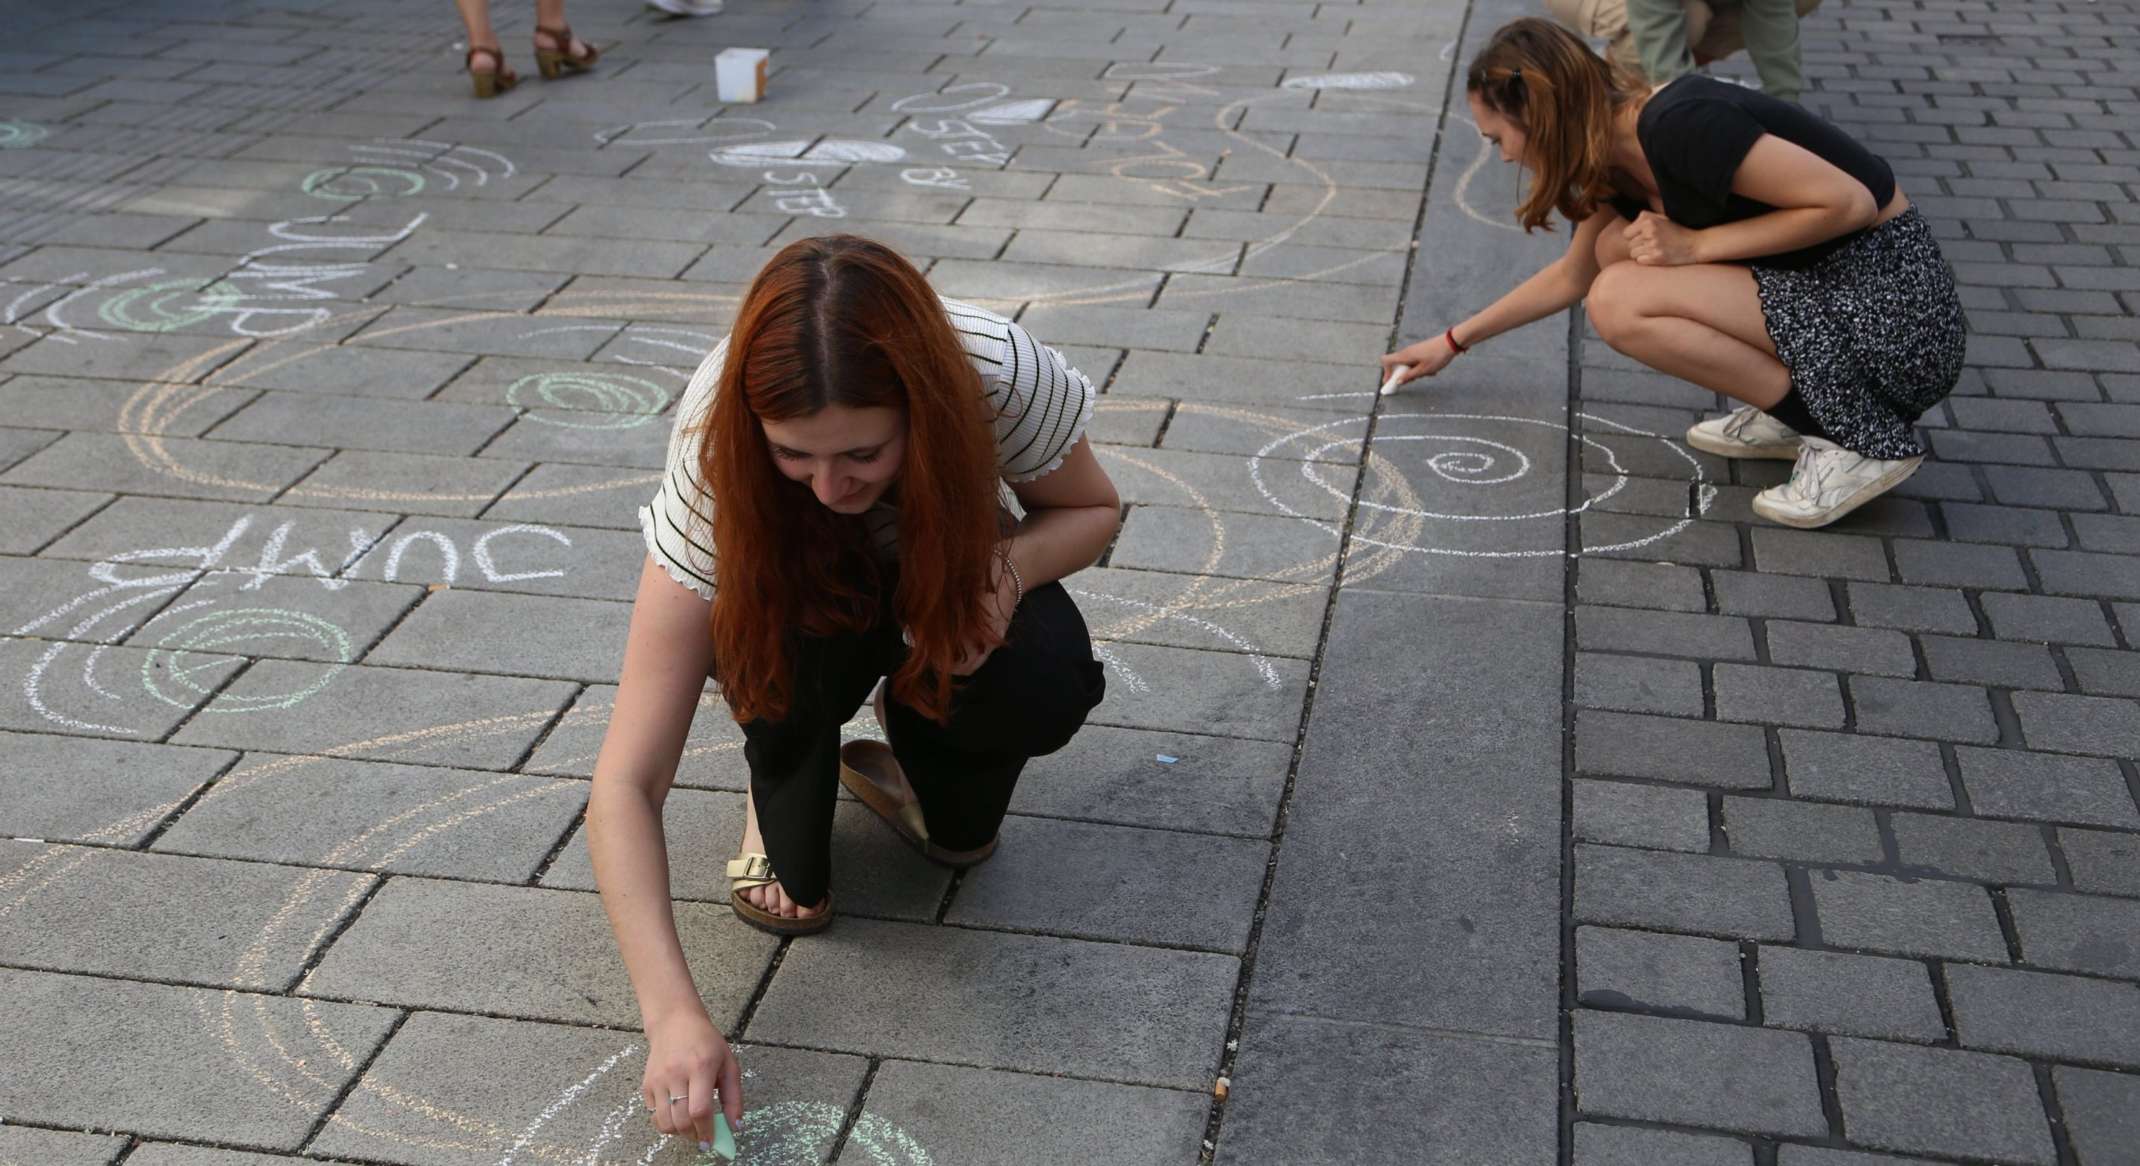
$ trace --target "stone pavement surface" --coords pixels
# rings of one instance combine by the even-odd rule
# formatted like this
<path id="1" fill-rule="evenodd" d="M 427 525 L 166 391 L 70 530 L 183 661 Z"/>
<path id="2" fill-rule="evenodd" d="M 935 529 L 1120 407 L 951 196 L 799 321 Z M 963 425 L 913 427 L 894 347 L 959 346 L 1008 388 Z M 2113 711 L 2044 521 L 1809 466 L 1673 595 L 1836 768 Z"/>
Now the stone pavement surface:
<path id="1" fill-rule="evenodd" d="M 632 510 L 651 491 L 677 394 L 759 264 L 794 237 L 857 230 L 903 248 L 943 291 L 1013 313 L 1106 388 L 1091 430 L 1127 510 L 1105 564 L 1072 580 L 1112 673 L 1092 728 L 1027 772 L 997 860 L 957 878 L 920 862 L 855 805 L 836 822 L 842 917 L 826 935 L 784 943 L 736 924 L 716 876 L 741 827 L 739 735 L 709 695 L 668 810 L 679 925 L 708 1007 L 744 1050 L 749 1163 L 1430 1163 L 1439 1166 L 1857 1166 L 2140 1163 L 2140 87 L 2134 1 L 1831 2 L 1806 27 L 1809 103 L 1877 145 L 1946 240 L 1975 328 L 1963 387 L 1926 420 L 1936 457 L 1899 495 L 1821 533 L 1756 524 L 1746 502 L 1786 467 L 1718 462 L 1675 440 L 1716 399 L 1611 354 L 1575 316 L 1482 345 L 1426 390 L 1374 399 L 1372 358 L 1472 311 L 1558 247 L 1512 225 L 1513 177 L 1480 149 L 1450 78 L 1516 0 L 1006 0 L 742 0 L 701 22 L 582 0 L 571 17 L 606 52 L 595 76 L 543 84 L 526 61 L 527 11 L 498 13 L 525 81 L 500 100 L 471 101 L 442 3 L 154 0 L 8 7 L 0 105 L 0 747 L 0 1163 L 28 1166 L 692 1162 L 638 1112 L 643 1045 L 578 827 L 642 552 Z M 773 51 L 771 99 L 747 108 L 714 100 L 711 57 L 731 44 Z"/>

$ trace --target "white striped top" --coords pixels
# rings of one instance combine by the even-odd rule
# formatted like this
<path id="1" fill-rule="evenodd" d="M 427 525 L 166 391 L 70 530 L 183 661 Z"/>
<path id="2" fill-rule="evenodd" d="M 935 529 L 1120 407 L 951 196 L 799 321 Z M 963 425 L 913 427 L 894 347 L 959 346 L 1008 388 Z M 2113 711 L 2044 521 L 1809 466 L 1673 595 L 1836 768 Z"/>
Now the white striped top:
<path id="1" fill-rule="evenodd" d="M 1040 345 L 1022 326 L 1000 315 L 947 298 L 942 305 L 982 383 L 993 420 L 1002 478 L 1011 483 L 1035 480 L 1056 469 L 1084 433 L 1090 419 L 1097 391 L 1057 350 Z M 677 407 L 662 483 L 656 495 L 638 511 L 647 551 L 680 584 L 711 600 L 713 593 L 712 501 L 697 472 L 705 417 L 728 351 L 725 338 L 703 359 Z M 863 516 L 880 548 L 892 553 L 897 547 L 896 510 L 882 501 Z"/>

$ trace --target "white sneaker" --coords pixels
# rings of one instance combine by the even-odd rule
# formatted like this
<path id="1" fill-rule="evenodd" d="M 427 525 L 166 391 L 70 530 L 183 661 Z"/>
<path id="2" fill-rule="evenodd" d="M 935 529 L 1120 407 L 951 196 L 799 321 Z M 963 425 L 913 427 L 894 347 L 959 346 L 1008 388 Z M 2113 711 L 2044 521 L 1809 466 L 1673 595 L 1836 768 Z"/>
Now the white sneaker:
<path id="1" fill-rule="evenodd" d="M 723 0 L 646 0 L 647 6 L 671 15 L 683 17 L 707 16 L 720 13 L 723 9 Z"/>
<path id="2" fill-rule="evenodd" d="M 1822 438 L 1802 437 L 1802 447 L 1788 482 L 1759 492 L 1752 501 L 1752 509 L 1763 517 L 1785 525 L 1805 529 L 1821 527 L 1834 522 L 1906 480 L 1922 464 L 1923 456 L 1894 460 L 1882 460 L 1859 455 Z"/>
<path id="3" fill-rule="evenodd" d="M 1760 409 L 1743 405 L 1730 414 L 1698 422 L 1687 431 L 1686 440 L 1691 447 L 1723 457 L 1739 459 L 1792 459 L 1799 455 L 1801 437 L 1798 433 Z"/>

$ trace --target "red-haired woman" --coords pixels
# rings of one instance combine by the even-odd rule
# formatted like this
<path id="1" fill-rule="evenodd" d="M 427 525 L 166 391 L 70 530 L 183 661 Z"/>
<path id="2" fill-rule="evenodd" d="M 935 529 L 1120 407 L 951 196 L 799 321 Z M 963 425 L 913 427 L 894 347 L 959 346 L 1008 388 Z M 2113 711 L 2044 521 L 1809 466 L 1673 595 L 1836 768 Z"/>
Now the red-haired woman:
<path id="1" fill-rule="evenodd" d="M 661 1131 L 707 1137 L 715 1090 L 732 1122 L 742 1111 L 736 1066 L 695 991 L 673 920 L 661 813 L 703 685 L 710 673 L 743 729 L 750 779 L 741 857 L 729 864 L 732 908 L 748 924 L 783 935 L 819 931 L 832 920 L 828 844 L 837 788 L 844 784 L 933 862 L 959 868 L 988 858 L 1023 765 L 1066 744 L 1102 696 L 1103 678 L 1080 614 L 1058 580 L 1096 560 L 1117 531 L 1119 498 L 1084 436 L 1095 390 L 1059 356 L 1004 317 L 937 297 L 914 267 L 887 247 L 848 235 L 801 240 L 775 255 L 746 292 L 731 335 L 704 360 L 680 403 L 663 486 L 640 515 L 649 554 L 639 585 L 614 712 L 596 767 L 587 825 L 597 880 L 641 1007 L 650 1044 L 644 1091 Z M 839 730 L 883 676 L 877 709 L 890 743 L 840 743 Z M 1025 514 L 1013 524 L 1003 502 L 1004 482 Z"/>
<path id="2" fill-rule="evenodd" d="M 1952 392 L 1963 364 L 1966 327 L 1954 281 L 1928 226 L 1899 188 L 1890 166 L 1834 126 L 1792 103 L 1696 74 L 1656 90 L 1614 70 L 1575 35 L 1547 21 L 1524 18 L 1501 28 L 1468 68 L 1467 97 L 1482 136 L 1537 177 L 1517 217 L 1528 231 L 1556 211 L 1578 225 L 1565 255 L 1468 320 L 1382 359 L 1386 373 L 1408 365 L 1404 378 L 1433 375 L 1474 343 L 1586 301 L 1587 314 L 1607 344 L 1647 365 L 1746 403 L 1743 408 L 1692 426 L 1688 444 L 1723 457 L 1796 459 L 1790 481 L 1757 494 L 1752 508 L 1770 520 L 1798 527 L 1825 526 L 1904 481 L 1923 460 L 1912 422 Z"/>

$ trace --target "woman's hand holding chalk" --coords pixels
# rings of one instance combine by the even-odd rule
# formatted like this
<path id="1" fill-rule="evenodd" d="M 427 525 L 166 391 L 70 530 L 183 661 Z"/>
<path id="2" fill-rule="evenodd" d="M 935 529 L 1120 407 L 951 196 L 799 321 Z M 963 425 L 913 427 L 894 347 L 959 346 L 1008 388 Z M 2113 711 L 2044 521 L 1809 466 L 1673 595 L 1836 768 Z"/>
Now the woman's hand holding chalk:
<path id="1" fill-rule="evenodd" d="M 1392 367 L 1388 379 L 1381 385 L 1378 396 L 1387 396 L 1394 393 L 1410 370 L 1411 366 L 1400 364 Z"/>

